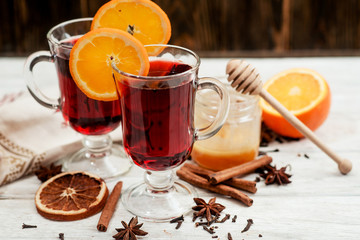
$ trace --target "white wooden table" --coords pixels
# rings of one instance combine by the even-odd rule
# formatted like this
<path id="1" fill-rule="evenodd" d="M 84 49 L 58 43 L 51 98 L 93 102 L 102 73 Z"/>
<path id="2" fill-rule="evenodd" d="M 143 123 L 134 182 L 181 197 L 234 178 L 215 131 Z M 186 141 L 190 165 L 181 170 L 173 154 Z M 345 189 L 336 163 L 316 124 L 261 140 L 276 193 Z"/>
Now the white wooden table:
<path id="1" fill-rule="evenodd" d="M 285 186 L 270 185 L 266 186 L 263 181 L 258 184 L 258 192 L 251 196 L 254 201 L 253 206 L 247 207 L 236 201 L 199 189 L 198 194 L 207 201 L 211 197 L 216 196 L 219 203 L 226 206 L 224 212 L 239 216 L 235 224 L 230 221 L 220 224 L 214 235 L 223 240 L 227 239 L 227 233 L 231 232 L 233 239 L 259 239 L 259 233 L 265 239 L 358 239 L 360 235 L 360 172 L 359 168 L 360 146 L 360 57 L 346 58 L 294 58 L 272 59 L 247 59 L 250 63 L 257 67 L 263 78 L 267 79 L 279 71 L 294 67 L 305 67 L 313 69 L 322 74 L 328 81 L 332 92 L 332 104 L 330 114 L 326 122 L 316 131 L 317 135 L 342 157 L 350 159 L 353 163 L 353 169 L 346 177 L 340 174 L 334 162 L 307 140 L 282 144 L 276 143 L 271 144 L 268 149 L 280 148 L 280 152 L 270 154 L 278 166 L 291 164 L 292 183 Z M 129 221 L 132 215 L 119 203 L 106 233 L 96 231 L 96 225 L 100 214 L 83 220 L 72 222 L 56 222 L 45 219 L 36 212 L 33 196 L 40 184 L 35 176 L 30 176 L 0 188 L 0 239 L 58 239 L 59 233 L 64 233 L 66 239 L 112 239 L 116 227 L 121 227 L 121 220 Z M 174 229 L 176 224 L 145 222 L 143 229 L 149 232 L 148 236 L 138 239 L 212 239 L 211 235 L 200 228 L 195 228 L 190 214 L 185 216 L 185 221 L 179 230 Z M 0 95 L 25 90 L 25 84 L 22 76 L 23 58 L 0 58 Z M 200 76 L 223 76 L 227 59 L 203 59 L 200 71 Z M 127 175 L 121 177 L 125 187 L 142 180 L 142 170 L 134 166 Z M 51 65 L 44 65 L 44 85 L 51 85 L 56 83 Z M 253 219 L 254 223 L 248 232 L 240 233 L 249 218 Z M 22 223 L 38 225 L 36 229 L 22 229 Z M 253 174 L 246 177 L 253 181 L 257 175 Z M 115 182 L 109 182 L 107 187 L 111 190 Z M 297 154 L 309 154 L 309 159 Z M 12 195 L 12 199 L 5 198 Z"/>

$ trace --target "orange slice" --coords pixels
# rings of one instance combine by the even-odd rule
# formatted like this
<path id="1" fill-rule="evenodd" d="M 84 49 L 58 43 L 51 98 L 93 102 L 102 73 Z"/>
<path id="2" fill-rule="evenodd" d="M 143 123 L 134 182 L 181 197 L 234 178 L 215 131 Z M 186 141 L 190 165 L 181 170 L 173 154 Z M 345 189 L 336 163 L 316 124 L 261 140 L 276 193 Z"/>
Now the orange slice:
<path id="1" fill-rule="evenodd" d="M 59 174 L 51 178 L 41 185 L 36 194 L 35 199 L 36 208 L 40 215 L 51 220 L 65 221 L 69 221 L 82 219 L 98 213 L 105 205 L 108 195 L 108 190 L 104 181 L 100 178 L 91 174 L 83 172 L 69 172 L 65 173 Z"/>
<path id="2" fill-rule="evenodd" d="M 165 12 L 155 3 L 149 0 L 112 0 L 102 6 L 95 15 L 93 20 L 91 29 L 95 29 L 104 27 L 121 29 L 130 33 L 142 43 L 145 45 L 152 44 L 167 44 L 171 35 L 171 24 Z M 154 55 L 158 50 L 154 49 L 149 51 L 149 55 Z"/>
<path id="3" fill-rule="evenodd" d="M 331 96 L 329 87 L 325 79 L 318 72 L 308 69 L 300 68 L 296 68 L 278 73 L 264 84 L 264 89 L 267 91 L 281 103 L 306 125 L 312 130 L 314 130 L 321 126 L 327 117 L 330 109 Z M 299 138 L 304 136 L 299 132 L 289 123 L 274 109 L 266 102 L 262 98 L 260 102 L 263 112 L 263 120 L 266 125 L 274 131 L 281 135 L 289 137 Z"/>
<path id="4" fill-rule="evenodd" d="M 89 98 L 106 101 L 111 101 L 117 99 L 116 87 L 112 75 L 113 71 L 111 66 L 111 62 L 115 62 L 117 67 L 122 71 L 136 75 L 147 75 L 150 66 L 147 53 L 144 46 L 136 39 L 128 33 L 117 29 L 101 28 L 89 32 L 80 38 L 73 47 L 71 51 L 69 64 L 72 77 L 77 85 Z"/>

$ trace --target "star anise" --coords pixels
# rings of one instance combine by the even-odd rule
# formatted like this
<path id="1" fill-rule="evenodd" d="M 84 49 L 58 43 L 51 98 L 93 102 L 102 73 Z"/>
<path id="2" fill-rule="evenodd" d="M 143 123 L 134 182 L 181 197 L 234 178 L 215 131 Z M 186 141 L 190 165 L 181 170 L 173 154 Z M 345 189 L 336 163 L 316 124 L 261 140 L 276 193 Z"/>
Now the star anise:
<path id="1" fill-rule="evenodd" d="M 281 185 L 290 183 L 292 182 L 288 179 L 292 176 L 289 174 L 288 174 L 285 172 L 288 165 L 284 167 L 282 167 L 278 170 L 275 165 L 274 167 L 269 164 L 260 169 L 260 176 L 265 179 L 265 184 L 267 185 L 276 183 L 279 185 Z"/>
<path id="2" fill-rule="evenodd" d="M 45 182 L 46 181 L 52 177 L 62 172 L 61 169 L 62 169 L 62 165 L 55 166 L 53 162 L 48 169 L 46 166 L 40 166 L 40 167 L 36 172 L 35 170 L 35 174 L 41 182 Z"/>
<path id="3" fill-rule="evenodd" d="M 121 221 L 121 222 L 124 227 L 125 228 L 117 228 L 115 229 L 119 232 L 112 237 L 116 239 L 117 240 L 137 240 L 137 239 L 136 235 L 140 236 L 144 236 L 148 234 L 148 233 L 140 229 L 144 223 L 138 224 L 138 219 L 137 217 L 133 217 L 128 224 L 123 221 Z"/>
<path id="4" fill-rule="evenodd" d="M 226 207 L 218 203 L 215 203 L 216 199 L 215 197 L 211 199 L 210 199 L 208 203 L 206 203 L 203 199 L 199 198 L 194 198 L 194 200 L 196 204 L 192 209 L 199 212 L 195 213 L 196 217 L 201 216 L 205 216 L 208 222 L 210 222 L 212 219 L 211 215 L 219 216 L 221 211 Z"/>

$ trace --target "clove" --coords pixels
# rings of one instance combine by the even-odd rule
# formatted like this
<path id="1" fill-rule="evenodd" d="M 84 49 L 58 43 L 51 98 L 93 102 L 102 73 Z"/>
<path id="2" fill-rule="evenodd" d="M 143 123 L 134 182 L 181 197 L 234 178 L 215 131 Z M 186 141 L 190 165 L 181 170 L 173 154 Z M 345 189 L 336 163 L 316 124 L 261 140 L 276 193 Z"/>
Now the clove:
<path id="1" fill-rule="evenodd" d="M 203 229 L 211 234 L 214 234 L 216 232 L 214 231 L 213 230 L 209 228 L 204 225 L 203 224 Z"/>
<path id="2" fill-rule="evenodd" d="M 245 232 L 249 230 L 251 225 L 253 224 L 253 220 L 252 219 L 248 219 L 247 221 L 247 225 L 246 226 L 241 232 L 241 233 Z"/>
<path id="3" fill-rule="evenodd" d="M 29 228 L 37 228 L 37 226 L 35 225 L 30 225 L 23 223 L 22 225 L 22 229 Z"/>
<path id="4" fill-rule="evenodd" d="M 64 240 L 64 233 L 59 233 L 59 238 L 60 240 Z"/>
<path id="5" fill-rule="evenodd" d="M 180 221 L 184 221 L 184 216 L 182 215 L 179 217 L 175 218 L 170 221 L 170 223 L 176 223 Z"/>

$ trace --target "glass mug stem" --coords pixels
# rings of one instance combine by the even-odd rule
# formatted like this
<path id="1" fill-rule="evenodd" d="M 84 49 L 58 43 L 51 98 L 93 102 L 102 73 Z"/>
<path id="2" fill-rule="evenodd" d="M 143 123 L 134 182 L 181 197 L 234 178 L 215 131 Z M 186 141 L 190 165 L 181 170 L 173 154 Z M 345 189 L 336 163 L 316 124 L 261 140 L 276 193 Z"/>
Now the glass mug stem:
<path id="1" fill-rule="evenodd" d="M 165 193 L 174 186 L 174 174 L 172 170 L 158 171 L 151 171 L 147 170 L 149 171 L 145 171 L 144 176 L 145 183 L 147 184 L 147 190 L 152 193 L 161 193 L 159 192 Z"/>
<path id="2" fill-rule="evenodd" d="M 93 135 L 95 136 L 89 135 L 84 135 L 83 140 L 83 144 L 85 148 L 85 156 L 90 159 L 95 159 L 102 158 L 106 156 L 111 154 L 112 141 L 111 137 L 107 134 L 103 134 L 105 135 L 97 135 L 99 136 Z"/>

